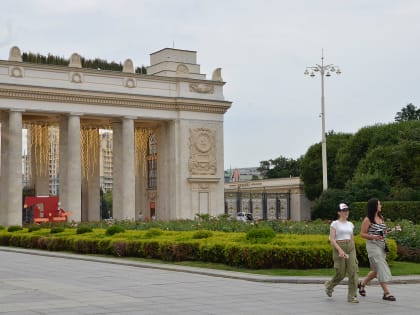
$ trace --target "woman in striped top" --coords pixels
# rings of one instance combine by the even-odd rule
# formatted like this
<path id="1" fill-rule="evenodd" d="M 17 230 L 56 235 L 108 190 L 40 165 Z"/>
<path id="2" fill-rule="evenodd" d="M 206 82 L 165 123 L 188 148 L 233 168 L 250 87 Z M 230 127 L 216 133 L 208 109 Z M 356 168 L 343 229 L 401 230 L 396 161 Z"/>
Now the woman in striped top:
<path id="1" fill-rule="evenodd" d="M 366 247 L 370 264 L 371 270 L 363 281 L 359 282 L 358 287 L 360 295 L 365 296 L 366 294 L 365 287 L 372 279 L 377 278 L 383 290 L 383 300 L 394 301 L 397 299 L 392 295 L 390 293 L 387 284 L 391 279 L 391 272 L 386 260 L 386 253 L 388 249 L 386 243 L 386 235 L 387 231 L 382 214 L 381 215 L 382 206 L 380 201 L 374 197 L 368 201 L 367 207 L 368 209 L 367 214 L 362 223 L 360 235 L 361 237 L 366 239 Z"/>

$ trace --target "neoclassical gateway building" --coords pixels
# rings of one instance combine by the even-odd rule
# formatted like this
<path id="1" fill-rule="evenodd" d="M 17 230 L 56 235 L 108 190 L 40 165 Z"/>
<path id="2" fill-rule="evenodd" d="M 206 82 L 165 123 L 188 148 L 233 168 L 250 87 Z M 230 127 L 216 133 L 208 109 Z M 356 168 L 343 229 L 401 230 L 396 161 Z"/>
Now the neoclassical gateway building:
<path id="1" fill-rule="evenodd" d="M 196 60 L 196 52 L 167 48 L 151 54 L 147 75 L 135 73 L 132 61 L 128 59 L 124 62 L 122 72 L 83 68 L 80 56 L 76 53 L 72 55 L 68 66 L 45 65 L 23 62 L 19 47 L 11 47 L 8 60 L 0 60 L 0 118 L 1 126 L 0 203 L 0 225 L 22 225 L 22 159 L 23 131 L 27 132 L 28 147 L 30 151 L 30 161 L 31 185 L 36 195 L 48 195 L 50 159 L 52 152 L 58 156 L 59 191 L 60 207 L 71 212 L 70 220 L 81 221 L 100 220 L 100 195 L 99 146 L 100 130 L 111 130 L 113 135 L 112 160 L 113 195 L 113 218 L 118 219 L 137 219 L 140 214 L 164 220 L 192 218 L 198 213 L 217 215 L 224 212 L 223 114 L 231 107 L 231 102 L 225 100 L 223 94 L 223 82 L 220 68 L 214 70 L 211 79 L 202 74 Z M 48 133 L 51 126 L 58 130 L 58 147 L 50 146 Z"/>

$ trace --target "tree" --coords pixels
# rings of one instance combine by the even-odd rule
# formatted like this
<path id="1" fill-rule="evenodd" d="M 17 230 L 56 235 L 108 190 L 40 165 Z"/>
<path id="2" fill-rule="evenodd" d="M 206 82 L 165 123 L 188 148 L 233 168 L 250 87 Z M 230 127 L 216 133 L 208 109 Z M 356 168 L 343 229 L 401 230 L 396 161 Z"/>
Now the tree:
<path id="1" fill-rule="evenodd" d="M 300 164 L 301 158 L 295 160 L 291 158 L 290 159 L 280 156 L 280 157 L 266 161 L 260 161 L 260 166 L 257 171 L 260 171 L 264 178 L 283 178 L 292 176 L 293 177 L 300 176 Z"/>
<path id="2" fill-rule="evenodd" d="M 400 112 L 397 112 L 395 117 L 395 121 L 399 122 L 403 121 L 416 120 L 420 120 L 420 108 L 418 109 L 411 103 L 410 103 L 405 106 L 407 107 L 402 108 Z"/>
<path id="3" fill-rule="evenodd" d="M 309 200 L 314 200 L 319 197 L 323 190 L 322 173 L 322 166 L 321 143 L 316 144 L 311 146 L 303 158 L 301 158 L 301 176 L 303 180 L 305 193 Z M 339 151 L 344 147 L 345 147 L 352 135 L 343 133 L 334 133 L 334 131 L 330 131 L 327 135 L 327 171 L 329 187 L 334 188 L 343 188 L 344 186 L 343 178 L 336 176 L 337 171 L 336 168 L 336 159 Z M 344 180 L 348 180 L 345 177 Z"/>

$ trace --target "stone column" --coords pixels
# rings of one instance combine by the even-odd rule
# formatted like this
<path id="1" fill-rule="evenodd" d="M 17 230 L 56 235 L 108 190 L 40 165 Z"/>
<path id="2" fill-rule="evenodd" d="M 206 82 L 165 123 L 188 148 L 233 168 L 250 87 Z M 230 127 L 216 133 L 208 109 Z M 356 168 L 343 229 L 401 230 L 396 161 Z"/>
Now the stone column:
<path id="1" fill-rule="evenodd" d="M 22 187 L 23 189 L 22 180 L 22 111 L 10 111 L 9 114 L 8 124 L 7 145 L 8 154 L 7 159 L 7 168 L 4 170 L 7 177 L 6 184 L 7 182 L 7 200 L 6 204 L 7 214 L 7 225 L 22 225 Z"/>
<path id="2" fill-rule="evenodd" d="M 134 140 L 134 122 L 133 118 L 129 117 L 124 117 L 122 124 L 123 148 L 122 147 L 123 155 L 123 163 L 122 167 L 123 175 L 122 180 L 123 210 L 123 214 L 124 218 L 135 220 L 135 181 Z"/>
<path id="3" fill-rule="evenodd" d="M 8 225 L 7 204 L 7 174 L 6 169 L 7 171 L 8 149 L 8 125 L 9 127 L 8 118 L 9 116 L 7 112 L 0 112 L 0 118 L 1 128 L 0 137 L 1 135 L 0 142 L 0 175 L 0 225 L 6 226 Z"/>
<path id="4" fill-rule="evenodd" d="M 113 126 L 114 130 L 113 145 L 114 145 L 113 152 L 114 173 L 113 192 L 113 208 L 114 218 L 119 219 L 135 219 L 135 175 L 134 152 L 134 121 L 132 117 L 123 117 L 121 126 L 115 123 Z"/>
<path id="5" fill-rule="evenodd" d="M 76 114 L 71 114 L 68 118 L 68 141 L 67 160 L 68 172 L 67 174 L 68 210 L 72 212 L 70 220 L 74 220 L 77 222 L 81 221 L 81 160 L 80 137 L 80 115 Z"/>
<path id="6" fill-rule="evenodd" d="M 158 174 L 157 183 L 158 191 L 156 203 L 157 208 L 156 209 L 157 217 L 167 220 L 174 220 L 179 218 L 178 214 L 180 205 L 179 192 L 180 179 L 178 178 L 179 160 L 178 140 L 177 139 L 179 135 L 179 121 L 171 121 L 163 124 L 160 128 L 158 146 Z"/>
<path id="7" fill-rule="evenodd" d="M 68 168 L 67 163 L 67 150 L 68 144 L 67 146 L 68 138 L 67 140 L 68 134 L 68 116 L 60 116 L 59 137 L 59 175 L 59 194 L 58 192 L 60 202 L 60 206 L 67 211 L 69 210 L 68 206 L 67 195 L 68 197 L 67 188 L 67 172 Z"/>
<path id="8" fill-rule="evenodd" d="M 73 220 L 77 222 L 81 221 L 81 165 L 80 132 L 80 114 L 71 114 L 67 117 L 62 117 L 60 125 L 60 197 L 61 207 L 67 211 L 71 212 L 69 220 Z"/>
<path id="9" fill-rule="evenodd" d="M 112 184 L 112 217 L 118 219 L 123 219 L 122 208 L 122 195 L 121 191 L 122 171 L 122 162 L 123 158 L 122 145 L 122 125 L 120 121 L 114 121 L 112 124 L 113 135 L 112 162 L 113 166 L 112 171 L 113 172 L 112 179 L 113 179 Z"/>

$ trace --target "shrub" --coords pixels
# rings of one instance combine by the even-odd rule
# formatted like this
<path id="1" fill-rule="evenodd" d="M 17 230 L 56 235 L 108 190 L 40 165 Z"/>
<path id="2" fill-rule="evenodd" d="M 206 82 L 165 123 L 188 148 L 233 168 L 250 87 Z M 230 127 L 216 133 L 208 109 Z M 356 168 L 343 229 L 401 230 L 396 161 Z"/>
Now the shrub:
<path id="1" fill-rule="evenodd" d="M 11 226 L 9 226 L 7 230 L 8 232 L 12 232 L 19 231 L 23 229 L 21 226 L 13 225 Z"/>
<path id="2" fill-rule="evenodd" d="M 28 227 L 28 232 L 31 232 L 40 230 L 42 228 L 38 225 L 32 225 Z"/>
<path id="3" fill-rule="evenodd" d="M 0 230 L 4 230 L 4 226 L 0 225 Z"/>
<path id="4" fill-rule="evenodd" d="M 81 226 L 77 228 L 76 233 L 76 234 L 80 234 L 89 233 L 93 231 L 92 228 L 91 228 L 87 226 Z"/>
<path id="5" fill-rule="evenodd" d="M 192 237 L 194 239 L 202 239 L 211 237 L 214 234 L 210 231 L 206 230 L 199 230 L 195 232 L 194 233 Z"/>
<path id="6" fill-rule="evenodd" d="M 276 235 L 276 234 L 272 229 L 268 228 L 253 228 L 248 231 L 246 235 L 246 239 L 250 241 L 252 243 L 267 243 L 271 241 Z"/>
<path id="7" fill-rule="evenodd" d="M 125 232 L 125 229 L 122 227 L 117 225 L 113 225 L 115 226 L 112 226 L 108 228 L 107 229 L 105 233 L 105 234 L 109 236 L 113 236 L 114 234 L 121 233 Z"/>
<path id="8" fill-rule="evenodd" d="M 148 230 L 145 235 L 146 238 L 151 238 L 159 236 L 163 234 L 163 231 L 161 229 L 157 228 L 152 228 Z"/>
<path id="9" fill-rule="evenodd" d="M 51 234 L 55 234 L 60 233 L 64 231 L 64 227 L 55 227 L 51 228 L 50 232 Z"/>

